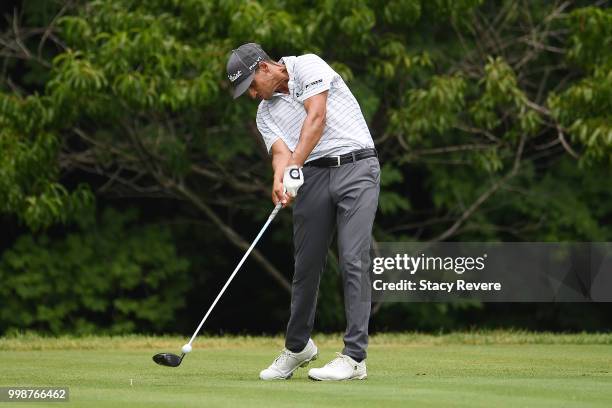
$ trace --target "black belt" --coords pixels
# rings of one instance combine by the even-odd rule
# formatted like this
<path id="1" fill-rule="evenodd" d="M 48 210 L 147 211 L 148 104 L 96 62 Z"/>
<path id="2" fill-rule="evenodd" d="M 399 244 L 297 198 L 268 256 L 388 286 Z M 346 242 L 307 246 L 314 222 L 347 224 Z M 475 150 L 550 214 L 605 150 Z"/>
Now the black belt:
<path id="1" fill-rule="evenodd" d="M 367 148 L 365 149 L 356 150 L 350 153 L 345 154 L 336 156 L 327 156 L 314 160 L 308 162 L 304 164 L 304 166 L 327 167 L 339 167 L 339 166 L 372 157 L 377 157 L 377 152 L 375 148 Z"/>

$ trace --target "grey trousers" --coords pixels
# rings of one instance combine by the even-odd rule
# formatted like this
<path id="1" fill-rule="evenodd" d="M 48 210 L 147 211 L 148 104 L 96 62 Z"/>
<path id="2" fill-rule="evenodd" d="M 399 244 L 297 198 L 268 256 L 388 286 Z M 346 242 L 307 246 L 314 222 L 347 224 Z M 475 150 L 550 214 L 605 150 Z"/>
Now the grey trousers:
<path id="1" fill-rule="evenodd" d="M 295 261 L 291 300 L 291 313 L 287 328 L 285 347 L 294 352 L 299 352 L 305 347 L 310 337 L 314 322 L 319 284 L 334 231 L 337 226 L 339 262 L 343 280 L 346 323 L 343 354 L 359 360 L 366 358 L 368 339 L 368 326 L 371 303 L 371 289 L 367 279 L 372 228 L 377 208 L 380 188 L 380 166 L 377 158 L 373 157 L 333 168 L 303 167 L 305 181 L 298 193 L 293 207 L 294 241 L 294 255 Z"/>

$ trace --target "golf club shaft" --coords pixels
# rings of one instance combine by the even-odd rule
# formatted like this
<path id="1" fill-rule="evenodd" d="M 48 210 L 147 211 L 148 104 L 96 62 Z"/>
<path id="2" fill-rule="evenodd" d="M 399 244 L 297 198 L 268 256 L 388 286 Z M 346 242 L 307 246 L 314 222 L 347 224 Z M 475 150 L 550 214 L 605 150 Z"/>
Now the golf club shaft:
<path id="1" fill-rule="evenodd" d="M 233 272 L 210 307 L 191 338 L 189 344 L 191 345 L 198 334 L 201 328 L 207 319 L 213 309 L 239 270 L 246 259 L 261 237 L 269 225 L 283 206 L 279 202 L 275 207 L 268 219 L 242 258 Z"/>

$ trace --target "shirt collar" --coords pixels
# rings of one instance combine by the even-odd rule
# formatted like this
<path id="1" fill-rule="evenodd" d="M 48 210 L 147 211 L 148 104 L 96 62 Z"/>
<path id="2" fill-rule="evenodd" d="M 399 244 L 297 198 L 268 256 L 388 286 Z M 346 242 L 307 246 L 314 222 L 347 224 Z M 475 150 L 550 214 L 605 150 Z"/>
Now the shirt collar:
<path id="1" fill-rule="evenodd" d="M 284 64 L 287 70 L 289 78 L 288 83 L 289 94 L 285 94 L 280 92 L 275 92 L 272 97 L 281 96 L 290 97 L 294 91 L 294 68 L 296 56 L 286 56 L 281 58 L 278 62 Z"/>

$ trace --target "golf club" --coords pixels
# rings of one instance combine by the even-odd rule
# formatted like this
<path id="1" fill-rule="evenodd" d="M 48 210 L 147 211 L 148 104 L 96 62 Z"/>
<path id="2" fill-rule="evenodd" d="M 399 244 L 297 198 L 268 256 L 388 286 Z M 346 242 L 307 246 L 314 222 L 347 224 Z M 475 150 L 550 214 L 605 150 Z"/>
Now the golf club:
<path id="1" fill-rule="evenodd" d="M 170 353 L 160 353 L 153 356 L 153 361 L 159 365 L 171 367 L 176 367 L 180 365 L 185 355 L 192 350 L 192 344 L 197 335 L 213 309 L 235 276 L 246 259 L 261 237 L 269 225 L 282 207 L 282 203 L 278 203 L 275 207 L 264 225 L 256 237 L 219 293 L 208 310 L 195 331 L 189 342 L 182 347 L 182 353 L 180 356 Z"/>

